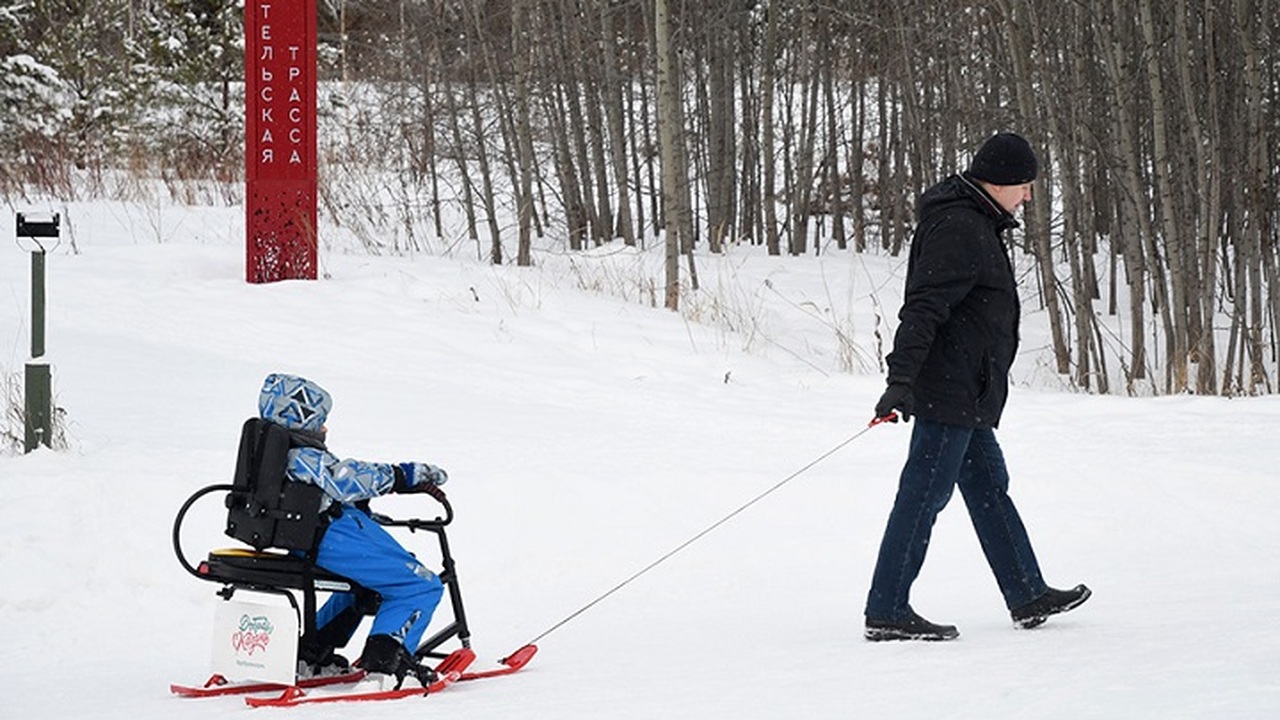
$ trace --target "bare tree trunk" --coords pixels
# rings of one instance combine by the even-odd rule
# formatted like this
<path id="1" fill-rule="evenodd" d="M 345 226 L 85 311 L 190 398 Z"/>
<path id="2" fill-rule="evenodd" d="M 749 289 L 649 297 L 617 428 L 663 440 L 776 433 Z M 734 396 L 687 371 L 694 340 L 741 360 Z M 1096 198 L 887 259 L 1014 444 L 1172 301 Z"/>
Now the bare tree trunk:
<path id="1" fill-rule="evenodd" d="M 672 60 L 671 27 L 666 0 L 655 0 L 655 51 L 657 74 L 659 121 L 658 125 L 662 156 L 662 183 L 665 212 L 666 251 L 665 308 L 672 310 L 679 310 L 679 260 L 681 249 L 679 206 L 677 144 L 683 136 L 679 112 L 679 86 Z"/>
<path id="2" fill-rule="evenodd" d="M 653 173 L 651 130 L 648 95 L 645 89 L 646 83 L 641 83 L 636 92 L 628 95 L 628 116 L 632 128 L 629 133 L 631 154 L 635 160 L 632 171 L 634 185 L 636 189 L 635 204 L 635 235 L 642 248 L 646 246 L 644 241 L 646 224 L 645 203 L 646 197 L 654 207 L 657 202 L 654 198 L 656 191 Z M 657 216 L 656 207 L 651 214 L 656 236 Z M 647 185 L 642 182 L 646 177 L 648 181 Z M 639 99 L 639 109 L 637 109 L 637 95 Z"/>
<path id="3" fill-rule="evenodd" d="M 1171 288 L 1170 310 L 1173 320 L 1171 333 L 1168 339 L 1168 367 L 1171 392 L 1183 392 L 1189 389 L 1188 378 L 1187 275 L 1182 236 L 1171 204 L 1176 202 L 1170 179 L 1170 155 L 1164 85 L 1159 63 L 1159 52 L 1151 9 L 1151 0 L 1138 0 L 1139 20 L 1146 55 L 1146 78 L 1153 108 L 1151 120 L 1153 148 L 1152 169 L 1157 188 L 1158 201 L 1155 206 L 1164 236 Z"/>
<path id="4" fill-rule="evenodd" d="M 801 84 L 801 102 L 802 114 L 790 136 L 798 136 L 795 153 L 795 169 L 792 182 L 791 219 L 792 230 L 789 251 L 794 256 L 806 254 L 808 246 L 810 204 L 812 199 L 814 176 L 814 156 L 817 131 L 817 107 L 819 100 L 819 81 L 812 62 L 806 57 L 802 56 L 797 59 L 798 80 Z M 808 47 L 811 42 L 811 23 L 806 19 L 800 40 L 801 47 Z"/>
<path id="5" fill-rule="evenodd" d="M 823 198 L 829 201 L 827 208 L 832 221 L 832 236 L 839 250 L 847 250 L 845 219 L 844 188 L 841 181 L 840 146 L 840 134 L 838 121 L 839 109 L 835 92 L 835 63 L 827 62 L 820 69 L 824 96 L 825 116 L 825 149 L 823 155 Z M 829 57 L 835 54 L 832 49 L 832 33 L 824 33 L 825 56 Z M 825 9 L 822 14 L 826 25 L 831 22 Z"/>
<path id="6" fill-rule="evenodd" d="M 635 229 L 632 222 L 627 160 L 627 141 L 624 124 L 623 95 L 624 81 L 618 70 L 616 33 L 613 9 L 613 3 L 603 1 L 600 5 L 601 33 L 604 44 L 603 51 L 603 69 L 604 75 L 602 92 L 608 126 L 608 141 L 611 154 L 611 163 L 618 201 L 617 220 L 613 234 L 622 238 L 627 246 L 634 246 L 636 242 Z"/>
<path id="7" fill-rule="evenodd" d="M 745 235 L 753 245 L 762 244 L 764 239 L 761 179 L 760 125 L 761 111 L 754 70 L 760 64 L 756 61 L 744 63 L 738 72 L 739 100 L 742 110 L 742 154 L 738 172 L 740 193 L 738 226 L 740 235 Z M 744 34 L 744 43 L 748 42 Z"/>
<path id="8" fill-rule="evenodd" d="M 852 145 L 848 165 L 848 170 L 851 187 L 851 199 L 854 228 L 854 247 L 856 252 L 865 252 L 867 246 L 865 197 L 864 193 L 866 150 L 865 144 L 866 122 L 865 99 L 867 89 L 864 81 L 860 80 L 854 86 L 850 109 L 853 116 L 850 124 L 853 129 Z"/>
<path id="9" fill-rule="evenodd" d="M 762 87 L 762 128 L 760 150 L 763 157 L 763 201 L 767 251 L 769 255 L 781 255 L 776 209 L 777 198 L 776 185 L 776 140 L 774 126 L 774 108 L 776 83 L 775 72 L 775 60 L 777 49 L 778 0 L 768 0 L 761 81 Z"/>
<path id="10" fill-rule="evenodd" d="M 551 83 L 548 91 L 543 94 L 546 120 L 556 173 L 560 188 L 559 193 L 565 220 L 570 249 L 575 251 L 584 249 L 589 230 L 589 222 L 569 138 L 571 131 L 567 124 L 568 113 L 565 107 L 560 83 Z M 550 49 L 552 56 L 544 58 L 547 66 L 556 66 L 555 49 Z"/>
<path id="11" fill-rule="evenodd" d="M 420 168 L 425 168 L 429 180 L 430 190 L 430 204 L 435 236 L 437 240 L 444 238 L 439 174 L 438 167 L 437 119 L 435 95 L 439 85 L 439 47 L 434 41 L 429 41 L 425 52 L 426 60 L 423 64 L 423 70 L 419 80 L 422 99 L 422 144 L 419 155 L 418 164 Z"/>
<path id="12" fill-rule="evenodd" d="M 1050 236 L 1051 192 L 1051 162 L 1041 162 L 1045 177 L 1024 214 L 1028 244 L 1036 257 L 1043 294 L 1043 301 L 1051 334 L 1057 372 L 1064 375 L 1069 372 L 1070 357 L 1063 328 L 1062 314 L 1056 290 L 1057 282 L 1054 272 Z M 1009 55 L 1013 68 L 1014 93 L 1023 123 L 1035 123 L 1038 116 L 1034 87 L 1036 83 L 1031 66 L 1028 38 L 1033 42 L 1037 34 L 1035 10 L 1024 5 L 1018 5 L 1020 10 L 1016 15 L 1008 0 L 998 0 L 1008 29 Z M 1042 152 L 1046 146 L 1042 138 L 1035 143 L 1042 148 L 1041 157 L 1049 160 Z"/>
<path id="13" fill-rule="evenodd" d="M 880 240 L 881 248 L 890 251 L 892 255 L 897 256 L 902 248 L 894 240 L 895 233 L 893 229 L 899 197 L 894 185 L 891 169 L 890 144 L 892 135 L 891 128 L 892 118 L 889 99 L 890 87 L 882 79 L 877 82 L 877 110 L 878 140 L 876 148 L 877 176 L 877 201 L 879 214 Z"/>
<path id="14" fill-rule="evenodd" d="M 1042 105 L 1053 139 L 1051 146 L 1060 178 L 1062 214 L 1062 241 L 1070 267 L 1071 301 L 1074 307 L 1068 314 L 1073 317 L 1075 330 L 1075 363 L 1074 384 L 1089 391 L 1096 386 L 1103 393 L 1108 384 L 1101 352 L 1094 340 L 1094 288 L 1092 283 L 1090 243 L 1091 229 L 1087 227 L 1085 203 L 1081 190 L 1083 166 L 1079 153 L 1082 119 L 1078 117 L 1074 91 L 1082 86 L 1082 74 L 1078 55 L 1060 58 L 1047 57 L 1041 71 L 1059 79 L 1058 91 L 1047 95 Z M 1071 63 L 1066 67 L 1056 65 L 1054 61 Z M 1074 33 L 1078 25 L 1072 23 L 1069 30 Z"/>
<path id="15" fill-rule="evenodd" d="M 1205 89 L 1205 114 L 1208 119 L 1207 132 L 1199 134 L 1200 121 L 1192 117 L 1192 122 L 1197 131 L 1196 146 L 1204 144 L 1200 161 L 1202 176 L 1200 187 L 1203 200 L 1201 211 L 1199 260 L 1200 342 L 1195 350 L 1200 358 L 1209 358 L 1206 363 L 1199 365 L 1198 385 L 1210 392 L 1217 393 L 1217 349 L 1215 324 L 1217 281 L 1219 276 L 1218 251 L 1222 219 L 1222 162 L 1218 65 L 1216 54 L 1216 34 L 1213 23 L 1213 0 L 1204 0 L 1204 22 L 1202 27 Z M 1185 101 L 1190 109 L 1195 99 L 1195 88 L 1184 81 L 1188 94 Z"/>
<path id="16" fill-rule="evenodd" d="M 1209 264 L 1205 265 L 1203 246 L 1212 243 L 1212 236 L 1216 235 L 1215 222 L 1210 213 L 1215 202 L 1212 194 L 1209 163 L 1197 106 L 1196 89 L 1191 74 L 1193 64 L 1212 64 L 1212 56 L 1193 55 L 1188 32 L 1186 0 L 1176 0 L 1172 13 L 1175 56 L 1186 60 L 1176 64 L 1176 99 L 1181 102 L 1186 130 L 1176 136 L 1183 146 L 1170 154 L 1169 173 L 1179 180 L 1182 191 L 1178 203 L 1183 212 L 1170 212 L 1182 234 L 1179 240 L 1185 303 L 1187 361 L 1197 369 L 1193 379 L 1188 372 L 1187 386 L 1197 394 L 1216 393 L 1215 345 L 1213 337 L 1211 304 L 1208 316 L 1204 315 L 1204 294 L 1212 292 L 1214 278 L 1213 253 L 1208 254 Z"/>
<path id="17" fill-rule="evenodd" d="M 474 80 L 469 84 L 472 125 L 476 139 L 475 143 L 477 162 L 480 174 L 482 192 L 481 196 L 490 238 L 490 262 L 495 265 L 501 265 L 505 260 L 501 237 L 501 228 L 497 218 L 495 193 L 489 156 L 484 143 L 485 133 L 485 125 L 481 111 L 477 85 Z"/>
<path id="18" fill-rule="evenodd" d="M 708 41 L 708 59 L 709 113 L 707 125 L 708 168 L 707 181 L 707 209 L 709 250 L 714 253 L 722 252 L 722 243 L 734 233 L 736 212 L 735 203 L 737 188 L 735 169 L 738 126 L 734 103 L 734 33 L 729 18 L 718 18 L 710 30 Z"/>
<path id="19" fill-rule="evenodd" d="M 512 0 L 512 44 L 515 103 L 515 131 L 519 174 L 515 196 L 518 231 L 517 266 L 524 267 L 532 266 L 532 244 L 534 205 L 533 183 L 536 160 L 534 151 L 530 110 L 532 102 L 530 90 L 531 71 L 529 39 L 529 10 L 532 0 Z"/>
<path id="20" fill-rule="evenodd" d="M 1234 249 L 1234 266 L 1227 271 L 1229 285 L 1233 299 L 1227 347 L 1223 365 L 1222 392 L 1229 396 L 1241 394 L 1245 388 L 1243 380 L 1244 330 L 1247 321 L 1246 312 L 1247 305 L 1245 301 L 1248 291 L 1245 272 L 1245 249 L 1242 242 L 1241 221 L 1237 210 L 1227 212 L 1226 225 L 1227 236 L 1237 239 Z M 1242 209 L 1244 205 L 1243 192 L 1240 184 L 1232 185 L 1227 206 Z"/>
<path id="21" fill-rule="evenodd" d="M 453 88 L 446 82 L 442 89 L 448 111 L 450 128 L 454 147 L 455 158 L 461 178 L 462 201 L 467 221 L 467 237 L 476 245 L 479 256 L 479 239 L 475 206 L 473 199 L 473 183 L 469 166 L 466 157 L 466 144 L 463 137 L 461 122 L 461 117 Z"/>
<path id="22" fill-rule="evenodd" d="M 1263 300 L 1266 294 L 1263 282 L 1263 239 L 1261 222 L 1251 221 L 1244 224 L 1243 237 L 1237 238 L 1237 246 L 1247 248 L 1247 254 L 1237 261 L 1243 264 L 1246 280 L 1246 295 L 1237 296 L 1237 302 L 1248 303 L 1248 323 L 1244 337 L 1246 358 L 1249 364 L 1247 390 L 1252 394 L 1271 386 L 1265 369 L 1264 326 L 1266 319 Z M 1235 0 L 1234 8 L 1244 62 L 1242 73 L 1244 87 L 1247 139 L 1262 137 L 1262 122 L 1264 82 L 1258 50 L 1250 31 L 1250 16 L 1247 0 Z M 1266 143 L 1249 142 L 1244 186 L 1246 194 L 1244 211 L 1260 219 L 1267 215 L 1266 206 L 1274 197 L 1265 189 L 1268 163 Z"/>
<path id="23" fill-rule="evenodd" d="M 595 180 L 596 218 L 595 232 L 598 242 L 610 242 L 615 236 L 613 232 L 615 222 L 610 195 L 609 179 L 611 164 L 606 161 L 605 152 L 606 146 L 605 133 L 607 129 L 605 121 L 602 115 L 601 107 L 606 101 L 598 79 L 593 73 L 584 73 L 584 87 L 586 122 L 586 135 L 588 155 L 589 160 L 587 166 L 591 168 Z"/>
<path id="24" fill-rule="evenodd" d="M 1118 35 L 1117 25 L 1123 11 L 1118 0 L 1111 0 L 1111 13 L 1099 2 L 1093 12 L 1098 17 L 1111 16 L 1111 20 L 1097 24 L 1101 34 L 1100 44 L 1106 58 L 1105 66 L 1110 82 L 1109 91 L 1116 97 L 1113 135 L 1118 143 L 1112 148 L 1118 167 L 1112 170 L 1122 178 L 1119 204 L 1120 222 L 1114 242 L 1121 244 L 1130 291 L 1131 358 L 1129 365 L 1127 389 L 1132 395 L 1137 381 L 1146 379 L 1147 357 L 1145 342 L 1145 307 L 1147 300 L 1147 264 L 1144 249 L 1150 230 L 1145 212 L 1146 200 L 1139 169 L 1140 157 L 1134 135 L 1135 122 L 1131 105 L 1132 88 L 1124 69 L 1127 65 L 1124 40 Z"/>
<path id="25" fill-rule="evenodd" d="M 577 170 L 578 188 L 581 200 L 581 209 L 586 223 L 585 227 L 594 245 L 598 246 L 603 242 L 602 221 L 595 203 L 591 178 L 593 174 L 585 121 L 583 115 L 582 87 L 578 75 L 575 71 L 570 76 L 567 82 L 561 84 L 563 107 L 567 115 L 566 129 L 569 134 L 566 139 L 566 145 L 570 150 Z"/>

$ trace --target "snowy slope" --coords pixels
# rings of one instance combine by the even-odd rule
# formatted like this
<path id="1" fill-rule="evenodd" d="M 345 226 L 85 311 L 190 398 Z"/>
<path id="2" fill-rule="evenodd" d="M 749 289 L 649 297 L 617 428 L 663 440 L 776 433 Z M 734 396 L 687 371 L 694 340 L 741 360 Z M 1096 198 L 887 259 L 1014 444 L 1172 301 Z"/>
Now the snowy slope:
<path id="1" fill-rule="evenodd" d="M 325 254 L 323 282 L 246 286 L 235 208 L 141 218 L 118 206 L 71 206 L 79 254 L 62 248 L 49 258 L 49 350 L 58 402 L 70 419 L 71 450 L 0 457 L 1 694 L 4 717 L 160 719 L 251 713 L 235 699 L 185 701 L 168 696 L 168 683 L 200 681 L 208 672 L 214 587 L 190 579 L 174 561 L 168 539 L 173 512 L 196 487 L 229 480 L 240 421 L 252 413 L 261 378 L 275 369 L 308 375 L 334 392 L 329 444 L 340 454 L 375 460 L 428 460 L 448 468 L 458 519 L 451 533 L 480 661 L 490 664 L 862 429 L 883 383 L 875 370 L 846 374 L 828 328 L 783 315 L 735 331 L 685 322 L 669 312 L 575 290 L 574 272 L 551 258 L 535 269 L 495 268 L 463 259 Z M 435 698 L 369 707 L 325 706 L 287 711 L 297 717 L 622 718 L 1267 718 L 1280 708 L 1280 574 L 1279 399 L 1090 397 L 1018 388 L 1000 434 L 1013 474 L 1014 492 L 1051 584 L 1088 582 L 1096 595 L 1086 606 L 1035 631 L 1014 631 L 958 501 L 943 514 L 912 603 L 929 618 L 959 624 L 963 637 L 955 643 L 870 645 L 861 640 L 861 605 L 909 433 L 903 426 L 876 428 L 541 641 L 536 661 L 520 675 L 454 689 Z M 900 289 L 900 262 L 828 255 L 824 261 L 779 261 L 742 251 L 728 260 L 701 259 L 704 284 L 723 289 L 740 277 L 771 278 L 776 292 L 741 291 L 738 313 L 765 301 L 847 320 L 874 368 L 874 299 L 891 306 Z M 0 368 L 19 375 L 28 350 L 28 259 L 20 247 L 0 246 Z M 226 544 L 216 503 L 195 514 L 185 538 L 193 552 Z M 380 508 L 404 516 L 425 499 L 386 498 Z"/>

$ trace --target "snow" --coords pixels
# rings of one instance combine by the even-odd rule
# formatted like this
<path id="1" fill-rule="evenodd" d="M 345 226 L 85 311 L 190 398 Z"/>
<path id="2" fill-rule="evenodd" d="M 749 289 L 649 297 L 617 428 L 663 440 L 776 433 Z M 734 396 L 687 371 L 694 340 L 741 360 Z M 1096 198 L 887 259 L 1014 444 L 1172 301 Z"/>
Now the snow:
<path id="1" fill-rule="evenodd" d="M 176 508 L 197 488 L 230 480 L 238 431 L 267 372 L 284 370 L 314 378 L 335 394 L 329 444 L 338 454 L 373 460 L 425 460 L 447 468 L 457 519 L 450 533 L 481 665 L 490 665 L 862 430 L 882 386 L 874 333 L 888 334 L 901 285 L 902 259 L 829 253 L 821 259 L 782 260 L 737 247 L 725 258 L 698 257 L 705 290 L 693 322 L 644 302 L 642 275 L 661 263 L 654 251 L 540 256 L 538 268 L 491 267 L 467 257 L 373 257 L 325 247 L 322 281 L 246 285 L 238 209 L 65 204 L 64 231 L 75 234 L 48 258 L 48 345 L 57 402 L 68 418 L 69 450 L 0 456 L 1 695 L 5 717 L 169 719 L 289 712 L 291 717 L 626 718 L 1264 718 L 1280 709 L 1280 522 L 1279 398 L 1099 397 L 1045 390 L 1047 382 L 1016 387 L 1000 432 L 1019 504 L 1049 582 L 1062 588 L 1086 581 L 1096 592 L 1088 604 L 1033 631 L 1014 630 L 958 500 L 943 513 L 912 604 L 929 619 L 958 624 L 962 638 L 952 643 L 866 644 L 860 611 L 910 428 L 877 426 L 539 641 L 538 657 L 518 675 L 454 688 L 433 698 L 376 705 L 250 710 L 238 699 L 181 700 L 168 694 L 169 682 L 200 682 L 208 675 L 215 586 L 188 577 L 173 557 L 169 532 Z M 29 349 L 29 259 L 21 245 L 0 247 L 0 369 L 18 381 Z M 221 534 L 222 510 L 215 501 L 194 510 L 182 540 L 191 555 L 233 543 Z M 1040 374 L 1043 331 L 1030 311 L 1019 371 Z M 399 517 L 434 510 L 425 498 L 390 497 L 376 507 Z M 842 348 L 835 327 L 855 339 Z"/>

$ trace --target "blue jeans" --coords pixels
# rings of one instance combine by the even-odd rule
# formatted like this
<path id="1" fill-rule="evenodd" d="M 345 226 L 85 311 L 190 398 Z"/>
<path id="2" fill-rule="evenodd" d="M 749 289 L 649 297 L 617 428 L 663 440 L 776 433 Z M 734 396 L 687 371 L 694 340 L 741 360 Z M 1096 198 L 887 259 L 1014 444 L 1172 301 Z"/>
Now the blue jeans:
<path id="1" fill-rule="evenodd" d="M 909 603 L 910 589 L 922 566 L 937 514 L 946 506 L 955 487 L 959 487 L 981 546 L 1009 609 L 1033 602 L 1047 590 L 1024 526 L 1011 498 L 1007 494 L 1009 479 L 1003 456 L 992 430 L 970 428 L 916 419 L 909 452 L 879 551 L 865 612 L 867 618 L 890 621 L 903 619 L 912 612 Z"/>
<path id="2" fill-rule="evenodd" d="M 379 594 L 381 599 L 370 633 L 391 635 L 402 642 L 410 653 L 416 650 L 443 593 L 442 581 L 406 550 L 384 529 L 363 512 L 347 507 L 341 516 L 331 522 L 321 539 L 316 560 L 318 566 L 353 580 L 362 586 Z M 316 624 L 319 630 L 354 604 L 356 599 L 352 593 L 335 593 L 317 612 Z"/>

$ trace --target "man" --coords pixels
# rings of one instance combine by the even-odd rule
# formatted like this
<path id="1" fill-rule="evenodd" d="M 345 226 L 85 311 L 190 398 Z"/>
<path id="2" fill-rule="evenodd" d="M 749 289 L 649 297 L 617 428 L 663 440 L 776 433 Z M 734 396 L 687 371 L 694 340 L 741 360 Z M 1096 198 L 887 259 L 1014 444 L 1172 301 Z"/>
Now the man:
<path id="1" fill-rule="evenodd" d="M 1013 133 L 999 133 L 987 140 L 974 157 L 968 171 L 945 179 L 922 194 L 909 259 L 904 303 L 888 364 L 887 388 L 875 408 L 876 418 L 916 418 L 907 460 L 880 548 L 865 611 L 867 640 L 949 640 L 959 636 L 955 626 L 933 624 L 915 613 L 909 603 L 909 590 L 923 563 L 934 521 L 958 485 L 985 555 L 1017 627 L 1036 627 L 1049 616 L 1076 608 L 1091 595 L 1083 584 L 1069 590 L 1050 589 L 1043 579 L 1026 530 L 1007 491 L 1009 478 L 995 434 L 1007 396 L 1009 369 L 1018 343 L 1019 303 L 1015 278 L 1001 234 L 1018 226 L 1013 214 L 1030 198 L 1039 163 L 1027 140 Z"/>

